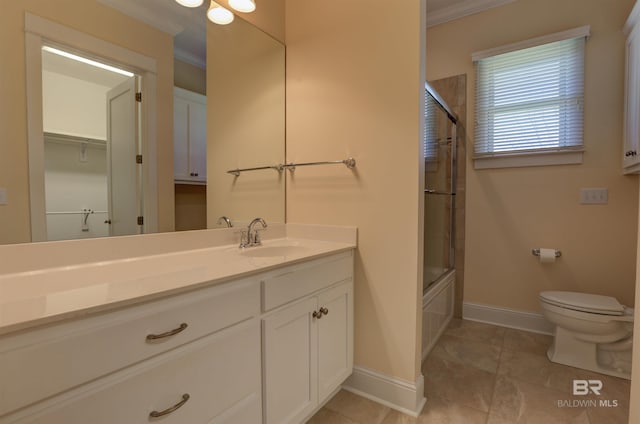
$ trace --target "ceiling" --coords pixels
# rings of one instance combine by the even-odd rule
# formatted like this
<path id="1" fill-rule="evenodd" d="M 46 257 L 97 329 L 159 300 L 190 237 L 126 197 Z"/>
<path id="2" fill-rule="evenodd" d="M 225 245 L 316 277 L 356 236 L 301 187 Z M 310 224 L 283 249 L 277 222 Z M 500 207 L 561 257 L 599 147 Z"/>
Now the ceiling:
<path id="1" fill-rule="evenodd" d="M 203 5 L 197 8 L 189 8 L 181 6 L 173 0 L 97 0 L 98 2 L 116 9 L 123 13 L 171 35 L 174 37 L 174 54 L 176 58 L 204 69 L 206 65 L 206 12 L 208 8 L 209 2 L 205 1 Z"/>
<path id="2" fill-rule="evenodd" d="M 181 6 L 173 0 L 96 0 L 101 3 L 114 8 L 125 14 L 148 24 L 164 32 L 171 34 L 174 38 L 174 55 L 178 59 L 202 68 L 206 68 L 206 12 L 209 2 L 205 1 L 201 7 L 192 9 Z M 453 20 L 512 2 L 517 0 L 427 0 L 427 26 L 432 26 Z"/>

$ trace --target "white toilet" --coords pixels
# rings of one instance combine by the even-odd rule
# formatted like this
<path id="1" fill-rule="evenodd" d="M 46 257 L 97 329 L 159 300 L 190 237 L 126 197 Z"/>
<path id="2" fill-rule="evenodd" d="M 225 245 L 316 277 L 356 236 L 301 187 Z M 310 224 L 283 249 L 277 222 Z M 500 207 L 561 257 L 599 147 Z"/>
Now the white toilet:
<path id="1" fill-rule="evenodd" d="M 634 310 L 622 305 L 613 297 L 565 291 L 546 291 L 539 294 L 543 315 L 556 326 L 554 340 L 547 353 L 550 361 L 627 379 L 631 379 L 631 369 Z"/>

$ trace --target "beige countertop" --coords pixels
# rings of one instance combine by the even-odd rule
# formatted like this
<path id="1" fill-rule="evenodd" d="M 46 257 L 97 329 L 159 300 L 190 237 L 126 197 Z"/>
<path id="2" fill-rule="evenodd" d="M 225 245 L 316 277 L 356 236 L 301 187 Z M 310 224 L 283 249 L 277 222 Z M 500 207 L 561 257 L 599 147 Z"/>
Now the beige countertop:
<path id="1" fill-rule="evenodd" d="M 90 314 L 105 311 L 232 280 L 241 278 L 311 259 L 350 250 L 356 247 L 356 228 L 345 227 L 344 237 L 322 237 L 322 233 L 335 234 L 340 233 L 340 227 L 328 227 L 328 232 L 317 226 L 297 226 L 282 237 L 263 241 L 263 246 L 241 249 L 235 244 L 183 250 L 153 255 L 53 267 L 0 275 L 0 335 Z"/>

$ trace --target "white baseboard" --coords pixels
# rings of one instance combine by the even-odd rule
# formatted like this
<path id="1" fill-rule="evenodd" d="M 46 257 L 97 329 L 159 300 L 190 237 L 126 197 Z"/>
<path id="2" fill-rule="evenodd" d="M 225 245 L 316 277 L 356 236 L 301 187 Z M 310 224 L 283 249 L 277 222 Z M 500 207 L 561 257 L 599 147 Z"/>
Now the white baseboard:
<path id="1" fill-rule="evenodd" d="M 426 402 L 424 395 L 424 378 L 421 374 L 415 382 L 411 382 L 382 374 L 366 368 L 354 366 L 353 373 L 343 385 L 343 389 L 364 397 L 408 415 L 415 417 L 419 416 Z"/>
<path id="2" fill-rule="evenodd" d="M 465 302 L 463 305 L 463 318 L 469 320 L 532 332 L 551 335 L 553 334 L 554 326 L 544 318 L 542 314 L 528 312 L 486 305 Z"/>

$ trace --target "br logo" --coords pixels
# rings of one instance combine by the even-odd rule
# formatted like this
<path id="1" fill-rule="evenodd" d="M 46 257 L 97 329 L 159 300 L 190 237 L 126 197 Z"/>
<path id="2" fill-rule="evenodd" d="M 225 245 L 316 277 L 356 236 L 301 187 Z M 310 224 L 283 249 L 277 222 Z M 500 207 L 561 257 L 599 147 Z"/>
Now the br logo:
<path id="1" fill-rule="evenodd" d="M 573 395 L 581 395 L 579 396 L 587 395 L 591 393 L 598 395 L 602 394 L 600 392 L 603 386 L 602 380 L 573 380 Z"/>

